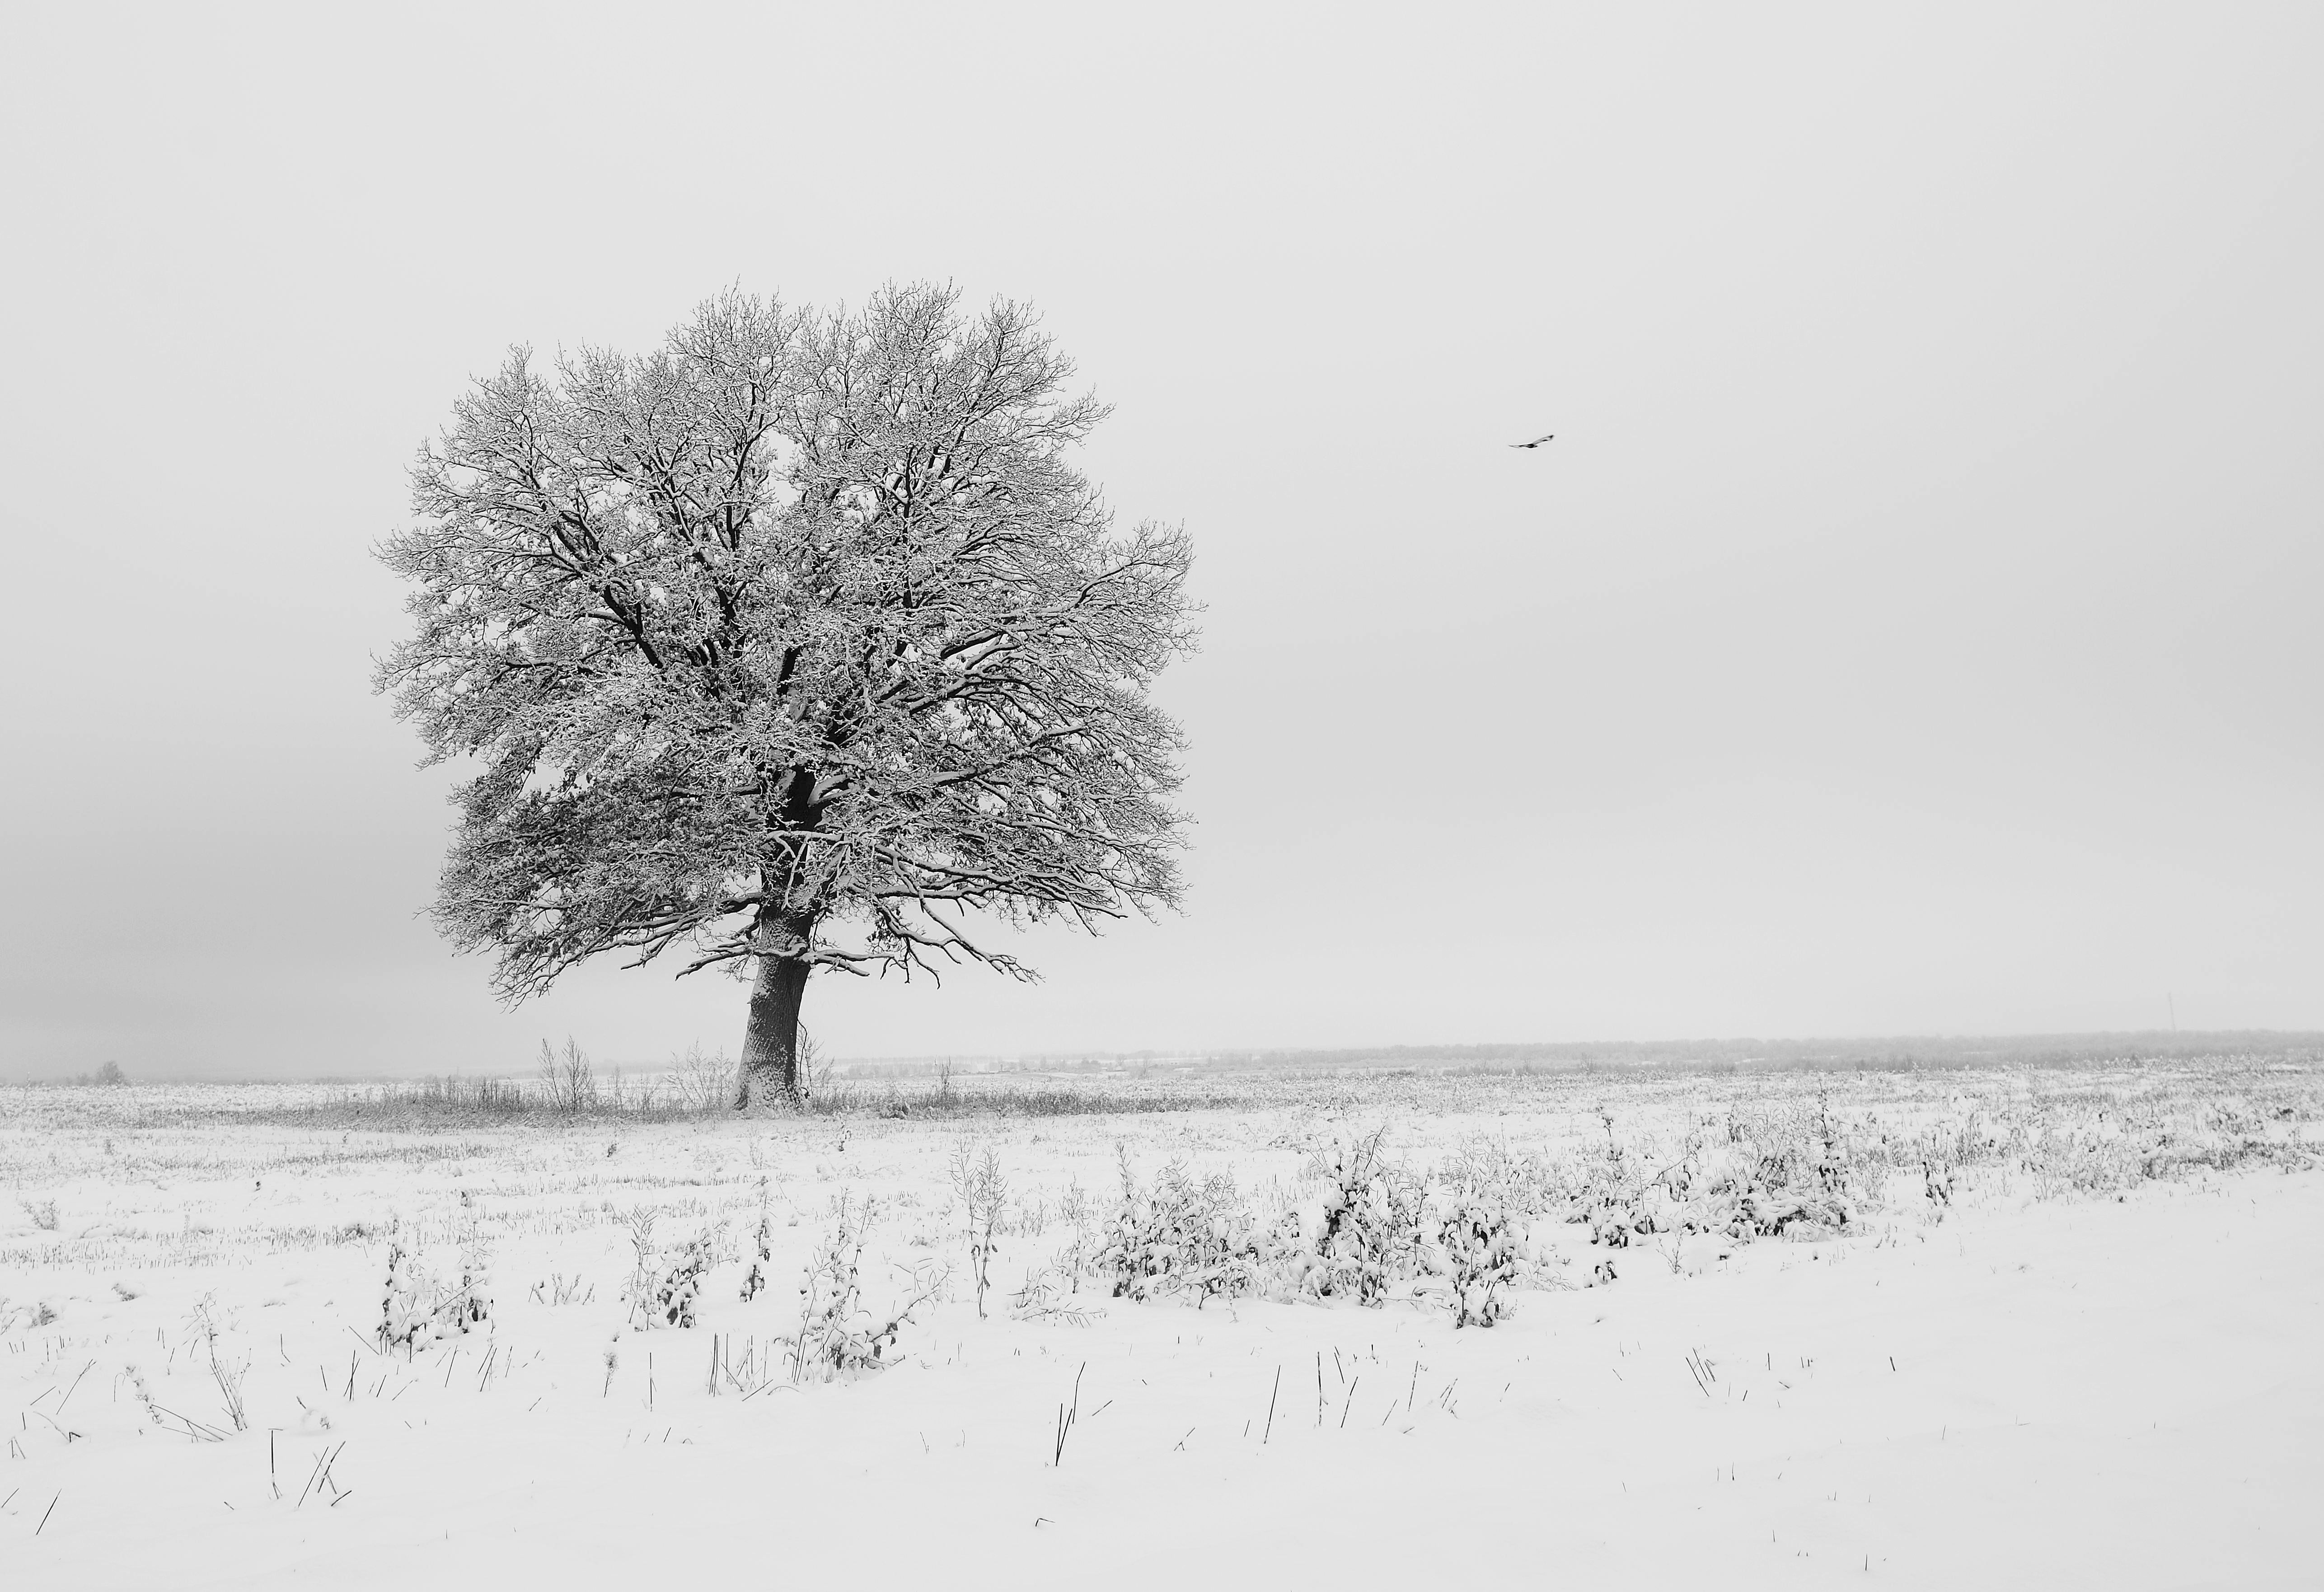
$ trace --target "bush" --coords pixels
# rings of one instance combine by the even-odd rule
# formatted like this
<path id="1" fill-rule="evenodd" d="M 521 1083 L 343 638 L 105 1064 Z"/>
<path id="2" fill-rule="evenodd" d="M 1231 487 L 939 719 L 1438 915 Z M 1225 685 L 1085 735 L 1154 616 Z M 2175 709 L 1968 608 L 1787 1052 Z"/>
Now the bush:
<path id="1" fill-rule="evenodd" d="M 1434 1268 L 1447 1279 L 1455 1327 L 1490 1327 L 1512 1313 L 1513 1304 L 1502 1291 L 1514 1286 L 1519 1277 L 1524 1258 L 1523 1247 L 1506 1209 L 1466 1198 L 1455 1200 L 1451 1210 L 1434 1223 L 1436 1241 L 1430 1256 Z"/>
<path id="2" fill-rule="evenodd" d="M 735 1095 L 737 1069 L 723 1051 L 706 1054 L 698 1043 L 673 1056 L 670 1071 L 671 1093 L 678 1106 L 689 1112 L 707 1113 L 731 1105 Z"/>
<path id="3" fill-rule="evenodd" d="M 1140 1188 L 1125 1145 L 1119 1149 L 1122 1197 L 1096 1257 L 1097 1270 L 1111 1282 L 1112 1295 L 1144 1302 L 1169 1293 L 1192 1291 L 1199 1306 L 1213 1297 L 1244 1295 L 1254 1290 L 1266 1253 L 1249 1210 L 1240 1201 L 1231 1174 L 1219 1173 L 1195 1182 L 1182 1160 L 1167 1164 L 1149 1188 Z"/>
<path id="4" fill-rule="evenodd" d="M 1512 1212 L 1533 1215 L 1552 1210 L 1568 1192 L 1559 1169 L 1545 1157 L 1530 1152 L 1513 1153 L 1506 1139 L 1477 1136 L 1463 1141 L 1440 1169 L 1437 1182 L 1457 1195 L 1495 1203 Z"/>
<path id="5" fill-rule="evenodd" d="M 699 1234 L 665 1254 L 649 1286 L 647 1316 L 650 1325 L 691 1329 L 695 1324 L 695 1303 L 701 1291 L 703 1278 L 714 1260 L 709 1236 Z"/>
<path id="6" fill-rule="evenodd" d="M 2156 1101 L 2108 1100 L 2083 1114 L 2075 1102 L 2036 1098 L 2024 1125 L 2017 1127 L 2003 1151 L 2019 1168 L 2037 1178 L 2043 1194 L 2118 1194 L 2139 1182 L 2165 1178 L 2191 1170 L 2226 1171 L 2257 1162 L 2292 1168 L 2311 1164 L 2312 1155 L 2283 1120 L 2264 1118 L 2240 1098 L 2202 1100 L 2173 1113 Z"/>
<path id="7" fill-rule="evenodd" d="M 1835 1229 L 1848 1227 L 1855 1212 L 1877 1201 L 1894 1159 L 1892 1146 L 1871 1121 L 1851 1122 L 1832 1111 L 1828 1091 L 1820 1091 L 1812 1108 L 1797 1103 L 1754 1111 L 1737 1109 L 1690 1135 L 1681 1158 L 1655 1180 L 1668 1207 L 1656 1225 L 1683 1232 L 1717 1232 L 1739 1240 L 1784 1235 L 1797 1225 Z"/>
<path id="8" fill-rule="evenodd" d="M 1576 1161 L 1572 1181 L 1566 1192 L 1567 1221 L 1589 1227 L 1591 1244 L 1613 1247 L 1627 1247 L 1636 1234 L 1652 1233 L 1658 1224 L 1647 1201 L 1650 1180 L 1639 1157 L 1616 1136 L 1612 1114 L 1601 1109 L 1598 1114 L 1607 1135 L 1603 1143 L 1594 1142 Z"/>
<path id="9" fill-rule="evenodd" d="M 491 1318 L 493 1303 L 489 1269 L 481 1249 L 465 1250 L 462 1258 L 462 1275 L 459 1286 L 446 1302 L 446 1308 L 450 1313 L 454 1331 L 465 1334 L 484 1325 Z"/>
<path id="10" fill-rule="evenodd" d="M 398 1240 L 390 1240 L 382 1306 L 382 1321 L 376 1332 L 383 1350 L 402 1349 L 414 1355 L 436 1336 L 433 1291 Z"/>
<path id="11" fill-rule="evenodd" d="M 1315 1170 L 1327 1185 L 1321 1219 L 1306 1251 L 1314 1258 L 1300 1280 L 1303 1290 L 1319 1297 L 1351 1299 L 1360 1305 L 1377 1307 L 1385 1302 L 1390 1284 L 1416 1275 L 1424 1240 L 1425 1185 L 1406 1171 L 1386 1161 L 1381 1155 L 1386 1127 L 1364 1136 L 1340 1135 L 1319 1156 Z"/>
<path id="12" fill-rule="evenodd" d="M 561 1054 L 552 1049 L 548 1040 L 542 1040 L 537 1066 L 542 1100 L 553 1109 L 572 1115 L 596 1109 L 600 1102 L 600 1092 L 591 1061 L 570 1035 Z"/>
<path id="13" fill-rule="evenodd" d="M 632 1267 L 626 1291 L 632 1323 L 641 1328 L 691 1328 L 705 1275 L 716 1259 L 712 1233 L 705 1229 L 667 1248 L 657 1247 L 654 1239 L 658 1213 L 641 1204 L 622 1219 L 633 1249 Z"/>
<path id="14" fill-rule="evenodd" d="M 477 1251 L 464 1254 L 461 1284 L 449 1291 L 438 1284 L 398 1239 L 390 1238 L 380 1324 L 375 1332 L 383 1351 L 400 1349 L 414 1356 L 436 1341 L 471 1331 L 489 1321 L 493 1305 L 488 1274 Z"/>

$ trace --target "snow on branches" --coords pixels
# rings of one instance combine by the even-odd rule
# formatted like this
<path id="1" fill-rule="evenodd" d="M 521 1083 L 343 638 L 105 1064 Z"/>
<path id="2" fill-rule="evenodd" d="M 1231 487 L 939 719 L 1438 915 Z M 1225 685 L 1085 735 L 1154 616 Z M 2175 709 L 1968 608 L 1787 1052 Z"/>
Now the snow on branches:
<path id="1" fill-rule="evenodd" d="M 1029 977 L 1011 955 L 973 939 L 966 915 L 1097 923 L 1176 903 L 1179 731 L 1147 697 L 1156 674 L 1193 645 L 1184 532 L 1151 522 L 1118 529 L 1098 491 L 1067 460 L 1106 411 L 1065 389 L 1073 370 L 1022 307 L 1003 301 L 965 317 L 950 288 L 885 289 L 859 309 L 815 314 L 731 293 L 711 300 L 650 356 L 586 351 L 543 373 L 522 349 L 474 387 L 413 471 L 414 523 L 385 540 L 381 557 L 410 584 L 413 633 L 382 663 L 378 678 L 438 759 L 475 759 L 436 913 L 463 948 L 494 950 L 504 995 L 534 994 L 582 959 L 617 950 L 641 962 L 683 943 L 689 964 L 788 969 L 787 993 L 770 1005 L 787 1070 L 799 983 L 810 968 L 930 970 L 971 962 Z"/>

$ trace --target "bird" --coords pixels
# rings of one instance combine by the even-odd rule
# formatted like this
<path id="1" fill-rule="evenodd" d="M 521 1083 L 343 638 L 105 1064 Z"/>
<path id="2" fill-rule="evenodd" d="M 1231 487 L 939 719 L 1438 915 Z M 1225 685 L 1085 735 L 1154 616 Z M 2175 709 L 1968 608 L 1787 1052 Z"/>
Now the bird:
<path id="1" fill-rule="evenodd" d="M 1512 448 L 1531 449 L 1536 448 L 1554 438 L 1554 434 L 1546 434 L 1531 441 L 1510 445 Z"/>

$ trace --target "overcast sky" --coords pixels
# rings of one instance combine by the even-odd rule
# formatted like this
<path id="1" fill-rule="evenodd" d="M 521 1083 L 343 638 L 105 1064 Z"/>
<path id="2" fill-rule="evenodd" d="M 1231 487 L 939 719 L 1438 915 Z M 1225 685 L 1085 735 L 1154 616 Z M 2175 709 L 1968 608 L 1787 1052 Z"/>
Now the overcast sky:
<path id="1" fill-rule="evenodd" d="M 1163 687 L 1189 732 L 1194 837 L 1184 916 L 1030 948 L 1047 983 L 816 980 L 807 1020 L 843 1056 L 1470 1041 L 2163 1027 L 2324 1026 L 2324 7 L 1517 7 L 1512 8 L 1095 8 L 599 7 L 13 8 L 0 51 L 0 517 L 8 560 L 0 830 L 0 1075 L 54 1075 L 115 1059 L 134 1073 L 304 1074 L 519 1068 L 544 1034 L 629 1063 L 741 1037 L 740 986 L 608 967 L 512 1013 L 421 919 L 447 833 L 447 780 L 370 689 L 371 658 L 399 632 L 400 594 L 368 549 L 403 518 L 410 457 L 508 345 L 644 346 L 725 283 L 825 306 L 916 276 L 1029 299 L 1115 412 L 1085 459 L 1124 517 L 1183 520 L 1194 538 L 1207 642 Z"/>

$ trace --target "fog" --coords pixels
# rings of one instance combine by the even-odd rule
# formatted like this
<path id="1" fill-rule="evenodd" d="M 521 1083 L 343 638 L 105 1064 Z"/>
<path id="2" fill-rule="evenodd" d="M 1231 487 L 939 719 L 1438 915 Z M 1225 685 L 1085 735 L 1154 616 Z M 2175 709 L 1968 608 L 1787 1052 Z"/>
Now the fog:
<path id="1" fill-rule="evenodd" d="M 843 1056 L 1726 1035 L 2324 1026 L 2324 626 L 2323 14 L 2312 7 L 1522 8 L 1447 16 L 1333 10 L 732 10 L 539 9 L 22 11 L 10 23 L 0 162 L 0 457 L 10 595 L 0 810 L 0 1075 L 303 1075 L 519 1068 L 544 1035 L 629 1063 L 740 1040 L 743 991 L 724 977 L 601 967 L 512 1012 L 422 917 L 449 828 L 448 784 L 369 686 L 401 597 L 369 548 L 403 519 L 410 458 L 507 345 L 642 347 L 723 285 L 826 305 L 922 276 L 1030 300 L 1114 412 L 1084 461 L 1121 515 L 1186 524 L 1206 642 L 1161 688 L 1190 735 L 1187 910 L 1097 937 L 1030 935 L 1046 982 L 816 980 L 806 1019 Z"/>

